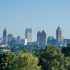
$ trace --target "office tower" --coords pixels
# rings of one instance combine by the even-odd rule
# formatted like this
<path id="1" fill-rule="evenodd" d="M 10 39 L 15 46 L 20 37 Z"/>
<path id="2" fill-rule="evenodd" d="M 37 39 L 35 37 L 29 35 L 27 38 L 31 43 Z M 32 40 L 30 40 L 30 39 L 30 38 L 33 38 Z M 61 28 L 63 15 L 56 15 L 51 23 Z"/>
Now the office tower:
<path id="1" fill-rule="evenodd" d="M 37 44 L 39 49 L 44 49 L 46 46 L 46 34 L 44 30 L 40 32 L 39 30 L 37 33 Z"/>
<path id="2" fill-rule="evenodd" d="M 62 35 L 62 31 L 60 26 L 58 26 L 56 32 L 56 36 L 57 46 L 61 47 L 64 46 L 64 39 Z"/>
<path id="3" fill-rule="evenodd" d="M 16 42 L 19 43 L 21 39 L 19 35 L 18 37 L 17 35 Z"/>
<path id="4" fill-rule="evenodd" d="M 16 44 L 20 45 L 19 44 L 21 45 L 24 44 L 24 39 L 23 39 L 19 36 L 17 36 L 16 40 Z"/>
<path id="5" fill-rule="evenodd" d="M 12 34 L 8 34 L 7 39 L 7 43 L 10 44 L 11 44 L 11 43 L 13 39 L 13 35 Z"/>
<path id="6" fill-rule="evenodd" d="M 27 28 L 25 31 L 25 41 L 26 39 L 28 43 L 32 42 L 32 29 L 31 28 Z"/>
<path id="7" fill-rule="evenodd" d="M 6 44 L 7 42 L 7 32 L 6 27 L 3 31 L 3 43 Z"/>
<path id="8" fill-rule="evenodd" d="M 62 32 L 61 28 L 58 26 L 56 30 L 56 40 L 59 42 L 63 41 Z"/>

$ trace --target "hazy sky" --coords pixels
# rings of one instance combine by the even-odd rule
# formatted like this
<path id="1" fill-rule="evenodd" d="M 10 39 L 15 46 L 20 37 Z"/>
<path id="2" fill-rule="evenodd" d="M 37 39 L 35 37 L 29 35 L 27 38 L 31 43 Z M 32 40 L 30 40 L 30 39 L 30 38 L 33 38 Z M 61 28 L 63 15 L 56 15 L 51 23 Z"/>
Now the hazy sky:
<path id="1" fill-rule="evenodd" d="M 62 27 L 64 36 L 66 38 L 70 38 L 70 0 L 0 0 L 0 33 L 2 33 L 3 28 L 5 28 L 6 27 L 8 31 L 8 33 L 11 33 L 15 35 L 19 35 L 23 37 L 24 37 L 24 32 L 25 28 L 29 27 L 33 29 L 33 39 L 36 39 L 36 32 L 41 29 L 42 30 L 43 28 L 46 32 L 47 34 L 48 35 L 46 36 L 51 35 L 55 36 L 55 32 L 58 25 L 60 25 Z"/>

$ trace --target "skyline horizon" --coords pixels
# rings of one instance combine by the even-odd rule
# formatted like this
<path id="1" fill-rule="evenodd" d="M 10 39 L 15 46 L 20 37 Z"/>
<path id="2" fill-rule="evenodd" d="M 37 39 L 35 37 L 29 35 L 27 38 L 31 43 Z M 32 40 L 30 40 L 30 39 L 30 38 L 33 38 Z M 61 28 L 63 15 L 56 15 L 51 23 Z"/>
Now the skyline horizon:
<path id="1" fill-rule="evenodd" d="M 70 39 L 70 38 L 65 38 L 63 34 L 64 34 L 62 28 L 60 24 L 59 24 L 55 30 L 55 35 L 53 34 L 51 35 L 50 33 L 48 36 L 48 31 L 46 32 L 46 30 L 41 28 L 39 29 L 42 29 L 35 32 L 36 34 L 35 39 L 36 37 L 36 39 L 33 40 L 34 42 L 35 40 L 36 42 L 37 37 L 37 32 L 39 31 L 43 31 L 43 29 L 46 33 L 47 39 L 49 37 L 54 37 L 56 40 L 56 31 L 58 27 L 60 27 L 62 31 L 63 38 L 66 39 Z M 0 33 L 0 37 L 1 37 L 3 33 L 2 33 L 5 28 L 7 30 L 7 34 L 12 34 L 14 37 L 21 36 L 19 37 L 25 39 L 25 30 L 29 28 L 30 29 L 32 29 L 32 39 L 33 37 L 33 29 L 30 27 L 25 28 L 24 33 L 23 31 L 23 36 L 20 34 L 14 34 L 14 31 L 13 33 L 9 32 L 8 33 L 8 28 L 6 27 L 4 27 Z"/>
<path id="2" fill-rule="evenodd" d="M 55 38 L 56 29 L 58 25 L 61 25 L 64 37 L 65 38 L 70 38 L 70 29 L 69 31 L 70 27 L 70 1 L 68 0 L 57 0 L 59 1 L 53 0 L 0 0 L 0 34 L 4 27 L 7 27 L 9 33 L 11 33 L 15 35 L 21 35 L 23 38 L 24 34 L 25 28 L 30 28 L 28 27 L 32 28 L 33 32 L 33 39 L 36 39 L 36 33 L 39 29 L 40 30 L 44 29 L 46 32 L 48 37 L 48 35 L 52 35 L 51 36 L 53 35 Z"/>

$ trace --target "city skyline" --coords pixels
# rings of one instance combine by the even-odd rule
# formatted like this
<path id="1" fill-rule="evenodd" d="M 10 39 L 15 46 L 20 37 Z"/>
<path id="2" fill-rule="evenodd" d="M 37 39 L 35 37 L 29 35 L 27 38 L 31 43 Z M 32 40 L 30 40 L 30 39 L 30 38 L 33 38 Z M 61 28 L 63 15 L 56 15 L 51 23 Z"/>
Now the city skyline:
<path id="1" fill-rule="evenodd" d="M 19 35 L 15 35 L 10 32 L 10 33 L 9 33 L 7 28 L 5 28 L 2 31 L 0 35 L 0 37 L 4 37 L 4 34 L 5 36 L 7 35 L 8 36 L 10 34 L 10 35 L 13 35 L 14 37 L 17 37 L 20 36 L 21 38 L 23 38 L 23 39 L 29 39 L 29 38 L 32 38 L 30 39 L 31 40 L 33 41 L 33 31 L 32 28 L 25 28 L 25 31 L 24 31 L 24 37 L 23 37 L 20 34 Z M 43 30 L 39 30 L 36 32 L 36 36 L 35 36 L 37 41 L 37 34 L 38 32 L 44 31 L 45 33 L 47 33 L 46 35 L 47 35 L 47 39 L 48 37 L 52 37 L 53 36 L 55 39 L 57 39 L 57 37 L 62 37 L 63 39 L 68 39 L 64 37 L 62 30 L 63 31 L 62 28 L 60 26 L 57 27 L 56 30 L 55 30 L 56 32 L 55 32 L 55 35 L 48 35 L 48 32 L 47 32 L 43 29 Z M 57 33 L 57 32 L 59 32 Z M 58 35 L 60 35 L 58 36 Z M 35 41 L 35 40 L 34 41 Z"/>
<path id="2" fill-rule="evenodd" d="M 51 1 L 45 0 L 34 0 L 36 1 L 32 0 L 9 0 L 11 1 L 7 0 L 1 0 L 0 3 L 0 35 L 2 31 L 5 27 L 6 29 L 7 27 L 8 33 L 11 33 L 15 35 L 19 35 L 24 38 L 25 28 L 32 28 L 33 32 L 33 37 L 34 41 L 36 39 L 35 35 L 36 37 L 36 32 L 40 30 L 43 30 L 44 29 L 47 35 L 47 36 L 51 35 L 55 36 L 56 32 L 57 25 L 58 26 L 60 25 L 62 29 L 64 37 L 65 38 L 70 38 L 70 30 L 69 32 L 70 26 L 69 28 L 70 24 L 70 1 L 68 0 L 58 0 L 60 1 L 52 0 L 54 1 L 50 0 Z"/>

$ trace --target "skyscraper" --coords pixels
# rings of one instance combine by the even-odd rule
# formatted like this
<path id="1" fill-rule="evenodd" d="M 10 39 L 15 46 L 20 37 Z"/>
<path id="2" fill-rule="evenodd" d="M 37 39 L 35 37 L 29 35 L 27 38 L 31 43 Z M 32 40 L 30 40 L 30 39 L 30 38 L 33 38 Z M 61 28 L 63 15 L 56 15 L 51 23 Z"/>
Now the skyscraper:
<path id="1" fill-rule="evenodd" d="M 59 43 L 60 42 L 63 40 L 62 34 L 62 31 L 59 25 L 56 30 L 56 39 Z"/>
<path id="2" fill-rule="evenodd" d="M 6 27 L 3 31 L 3 43 L 6 44 L 7 40 L 7 32 Z"/>
<path id="3" fill-rule="evenodd" d="M 32 42 L 32 29 L 31 28 L 27 28 L 25 31 L 25 38 L 27 41 L 28 42 Z"/>
<path id="4" fill-rule="evenodd" d="M 45 48 L 46 44 L 46 33 L 44 30 L 40 32 L 39 30 L 37 33 L 37 42 L 38 48 L 43 49 Z"/>
<path id="5" fill-rule="evenodd" d="M 64 41 L 61 28 L 62 27 L 58 26 L 56 32 L 56 36 L 57 46 L 61 47 L 64 46 Z"/>
<path id="6" fill-rule="evenodd" d="M 13 39 L 13 35 L 12 34 L 8 34 L 7 39 L 7 43 L 10 44 L 11 44 L 11 43 Z"/>

